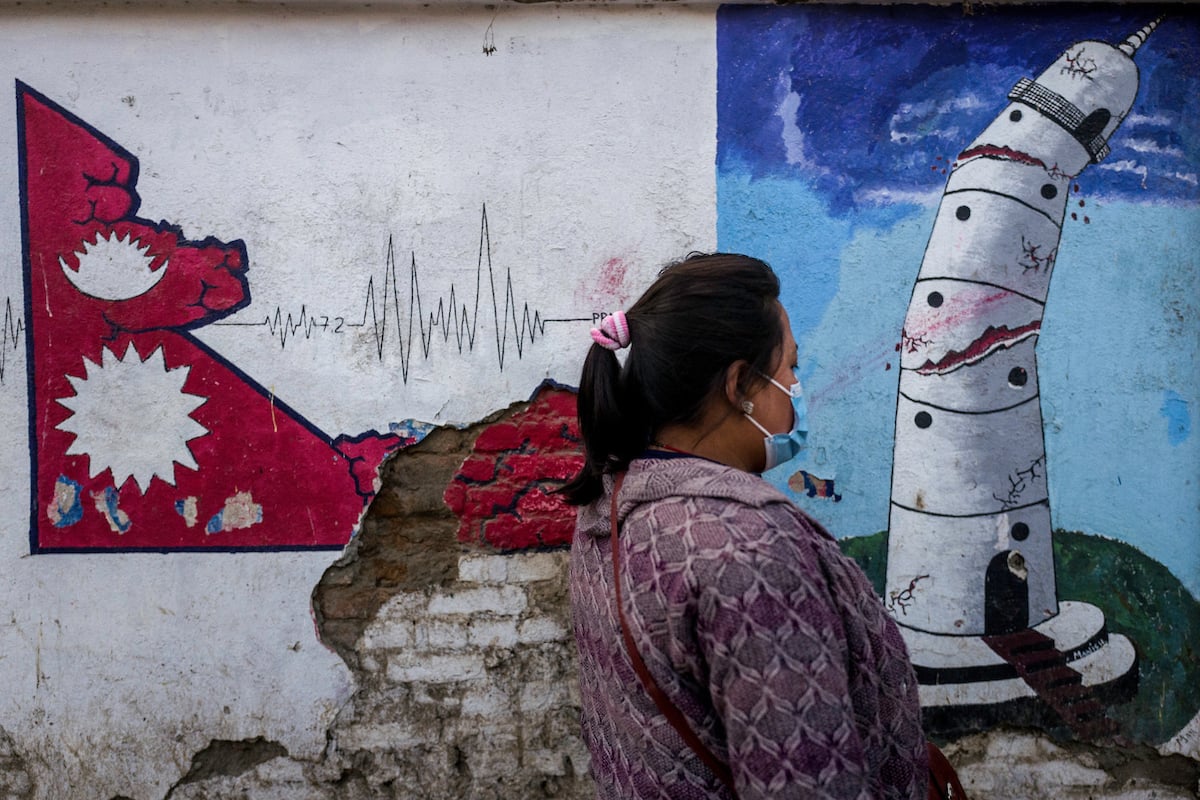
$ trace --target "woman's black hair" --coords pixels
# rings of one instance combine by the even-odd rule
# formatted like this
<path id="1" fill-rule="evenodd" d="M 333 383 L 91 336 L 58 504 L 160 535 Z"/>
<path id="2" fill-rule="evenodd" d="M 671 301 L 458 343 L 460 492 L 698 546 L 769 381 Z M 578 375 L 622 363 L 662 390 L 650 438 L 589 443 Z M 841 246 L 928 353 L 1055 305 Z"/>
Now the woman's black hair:
<path id="1" fill-rule="evenodd" d="M 623 368 L 615 353 L 595 343 L 588 352 L 581 375 L 578 398 L 578 415 L 585 448 L 585 463 L 577 476 L 560 490 L 569 504 L 588 504 L 603 494 L 602 475 L 622 471 L 647 448 L 663 425 L 697 422 L 710 396 L 724 387 L 728 367 L 742 359 L 750 364 L 749 375 L 773 373 L 784 329 L 777 308 L 780 287 L 777 276 L 766 263 L 742 254 L 693 254 L 664 268 L 646 292 L 625 312 L 632 342 Z"/>

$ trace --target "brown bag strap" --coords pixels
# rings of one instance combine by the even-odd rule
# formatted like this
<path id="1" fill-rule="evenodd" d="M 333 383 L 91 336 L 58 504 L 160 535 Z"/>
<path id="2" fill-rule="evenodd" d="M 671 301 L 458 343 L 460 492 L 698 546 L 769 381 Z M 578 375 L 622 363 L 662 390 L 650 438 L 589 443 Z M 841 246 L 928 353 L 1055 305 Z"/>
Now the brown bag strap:
<path id="1" fill-rule="evenodd" d="M 928 800 L 967 800 L 967 796 L 953 766 L 939 748 L 933 742 L 927 742 L 927 747 L 929 758 L 929 775 L 930 779 L 928 795 Z"/>
<path id="2" fill-rule="evenodd" d="M 619 526 L 617 498 L 626 473 L 622 472 L 617 475 L 613 486 L 610 517 L 613 573 L 617 615 L 621 628 L 623 640 L 633 667 L 641 682 L 658 709 L 686 743 L 733 795 L 737 797 L 733 776 L 728 765 L 722 761 L 703 743 L 692 729 L 682 713 L 668 698 L 651 675 L 636 647 L 623 612 L 619 573 L 619 551 L 617 536 Z"/>

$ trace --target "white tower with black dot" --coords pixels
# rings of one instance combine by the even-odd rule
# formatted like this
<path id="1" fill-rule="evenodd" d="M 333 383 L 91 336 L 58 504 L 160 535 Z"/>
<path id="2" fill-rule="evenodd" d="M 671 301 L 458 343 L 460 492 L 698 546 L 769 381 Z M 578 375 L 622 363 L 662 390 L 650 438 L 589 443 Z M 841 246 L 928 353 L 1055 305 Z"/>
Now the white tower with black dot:
<path id="1" fill-rule="evenodd" d="M 972 658 L 987 660 L 995 655 L 942 637 L 978 638 L 1006 634 L 1051 623 L 1063 610 L 1057 597 L 1046 462 L 1035 350 L 1073 179 L 1088 165 L 1107 156 L 1109 139 L 1134 104 L 1139 73 L 1132 57 L 1157 22 L 1116 46 L 1094 40 L 1074 43 L 1035 80 L 1021 79 L 1009 94 L 1009 105 L 955 161 L 924 255 L 904 324 L 894 447 L 885 602 L 908 637 L 918 671 L 925 678 L 969 673 Z M 943 652 L 922 670 L 920 660 L 930 648 Z"/>

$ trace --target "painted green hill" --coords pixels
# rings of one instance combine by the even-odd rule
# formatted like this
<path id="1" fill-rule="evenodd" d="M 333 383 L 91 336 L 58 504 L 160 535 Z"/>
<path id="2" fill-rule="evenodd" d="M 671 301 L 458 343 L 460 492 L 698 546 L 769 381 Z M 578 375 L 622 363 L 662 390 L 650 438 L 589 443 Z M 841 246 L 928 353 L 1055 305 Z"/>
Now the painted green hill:
<path id="1" fill-rule="evenodd" d="M 1119 723 L 1124 734 L 1135 740 L 1156 745 L 1168 740 L 1194 717 L 1200 704 L 1200 603 L 1165 567 L 1128 544 L 1098 536 L 1059 530 L 1054 535 L 1058 599 L 1087 601 L 1103 610 L 1110 632 L 1124 634 L 1134 643 L 1139 655 L 1139 689 L 1132 701 L 1113 708 L 1109 715 Z M 886 531 L 872 535 L 839 540 L 842 550 L 858 562 L 880 595 L 884 595 L 887 545 Z"/>

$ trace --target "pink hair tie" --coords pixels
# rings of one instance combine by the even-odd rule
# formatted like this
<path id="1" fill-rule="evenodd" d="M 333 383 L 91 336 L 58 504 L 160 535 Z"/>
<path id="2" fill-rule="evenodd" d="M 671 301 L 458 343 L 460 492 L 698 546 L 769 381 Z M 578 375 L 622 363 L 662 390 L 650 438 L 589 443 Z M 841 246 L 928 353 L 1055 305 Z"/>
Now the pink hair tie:
<path id="1" fill-rule="evenodd" d="M 622 349 L 629 346 L 631 341 L 629 329 L 625 313 L 620 310 L 604 317 L 601 322 L 600 327 L 591 329 L 591 335 L 594 342 L 607 349 L 614 351 Z"/>

